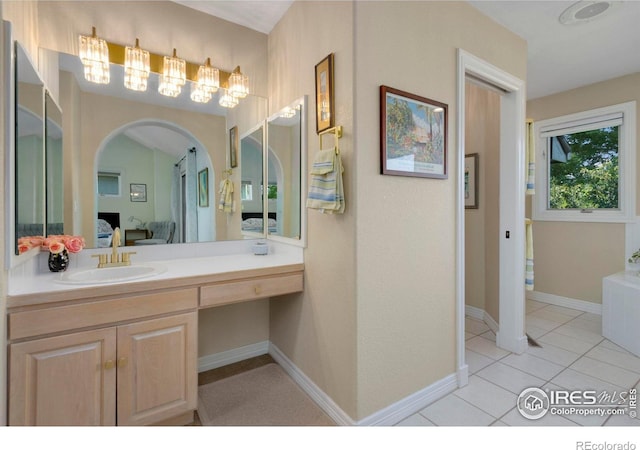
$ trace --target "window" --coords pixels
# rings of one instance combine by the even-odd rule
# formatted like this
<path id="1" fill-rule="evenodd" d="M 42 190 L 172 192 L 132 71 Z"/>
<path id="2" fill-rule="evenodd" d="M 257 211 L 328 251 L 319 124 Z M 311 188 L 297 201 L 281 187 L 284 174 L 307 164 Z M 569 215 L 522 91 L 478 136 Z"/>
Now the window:
<path id="1" fill-rule="evenodd" d="M 250 201 L 253 199 L 253 191 L 252 182 L 250 181 L 242 181 L 241 184 L 241 200 Z"/>
<path id="2" fill-rule="evenodd" d="M 536 163 L 536 195 L 534 201 L 533 216 L 535 220 L 590 222 L 631 222 L 635 216 L 635 145 L 636 107 L 635 102 L 621 104 L 537 122 Z"/>
<path id="3" fill-rule="evenodd" d="M 98 196 L 119 197 L 121 194 L 120 179 L 121 181 L 121 174 L 117 172 L 98 172 Z"/>

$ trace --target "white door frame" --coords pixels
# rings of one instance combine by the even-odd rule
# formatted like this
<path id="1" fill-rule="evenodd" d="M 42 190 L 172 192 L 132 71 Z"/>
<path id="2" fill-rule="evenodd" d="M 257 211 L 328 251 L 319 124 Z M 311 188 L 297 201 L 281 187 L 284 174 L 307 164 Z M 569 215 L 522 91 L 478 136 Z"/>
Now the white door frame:
<path id="1" fill-rule="evenodd" d="M 525 228 L 525 189 L 524 150 L 526 100 L 525 85 L 523 81 L 459 48 L 458 50 L 457 93 L 457 131 L 458 149 L 456 165 L 457 173 L 456 256 L 456 280 L 457 378 L 459 387 L 468 384 L 468 367 L 465 360 L 465 215 L 464 200 L 465 111 L 465 77 L 469 74 L 505 91 L 501 96 L 500 115 L 500 251 L 499 329 L 497 335 L 497 346 L 512 352 L 521 353 L 528 347 L 524 330 Z"/>

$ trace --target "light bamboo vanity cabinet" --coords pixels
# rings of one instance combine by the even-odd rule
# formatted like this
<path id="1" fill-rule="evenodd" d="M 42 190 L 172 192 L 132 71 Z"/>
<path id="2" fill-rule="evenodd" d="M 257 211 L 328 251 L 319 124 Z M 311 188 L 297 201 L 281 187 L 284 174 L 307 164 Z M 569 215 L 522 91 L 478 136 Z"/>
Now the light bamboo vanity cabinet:
<path id="1" fill-rule="evenodd" d="M 10 376 L 9 425 L 143 425 L 160 423 L 176 417 L 192 415 L 197 405 L 197 289 L 193 288 L 110 300 L 122 308 L 118 314 L 133 320 L 111 326 L 32 339 L 10 344 L 9 349 Z M 57 330 L 58 324 L 46 321 L 51 316 L 69 317 L 82 326 L 101 319 L 91 311 L 102 308 L 101 302 L 89 302 L 70 305 L 20 311 L 9 314 L 10 332 L 17 336 L 33 333 L 15 325 L 21 323 L 21 314 L 28 314 L 27 330 L 52 329 Z M 184 310 L 186 306 L 194 310 L 144 319 L 151 314 L 145 308 L 146 302 L 156 300 L 161 305 L 165 299 L 173 298 L 175 311 Z"/>

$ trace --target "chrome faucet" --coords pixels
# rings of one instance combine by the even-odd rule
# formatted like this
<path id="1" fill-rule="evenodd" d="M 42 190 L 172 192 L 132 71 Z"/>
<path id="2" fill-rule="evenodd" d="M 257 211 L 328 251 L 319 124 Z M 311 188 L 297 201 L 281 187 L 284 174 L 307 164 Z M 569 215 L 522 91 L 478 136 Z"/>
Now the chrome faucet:
<path id="1" fill-rule="evenodd" d="M 116 227 L 112 236 L 112 251 L 110 261 L 107 261 L 108 255 L 106 254 L 95 254 L 91 256 L 99 258 L 98 268 L 121 266 L 127 266 L 131 264 L 130 255 L 137 253 L 135 252 L 123 252 L 119 254 L 117 249 L 121 243 L 121 233 L 119 227 Z"/>

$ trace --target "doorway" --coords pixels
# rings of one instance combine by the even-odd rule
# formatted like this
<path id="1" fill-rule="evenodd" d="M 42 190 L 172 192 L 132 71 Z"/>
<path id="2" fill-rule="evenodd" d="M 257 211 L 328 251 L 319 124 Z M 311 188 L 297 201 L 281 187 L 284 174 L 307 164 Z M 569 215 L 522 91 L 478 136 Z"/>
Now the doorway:
<path id="1" fill-rule="evenodd" d="M 457 305 L 456 319 L 457 325 L 457 377 L 459 387 L 468 384 L 468 368 L 465 359 L 465 199 L 464 156 L 466 152 L 465 139 L 465 111 L 466 107 L 465 82 L 469 76 L 504 92 L 500 98 L 500 116 L 499 209 L 500 213 L 498 233 L 499 251 L 499 287 L 498 291 L 499 319 L 496 341 L 498 347 L 516 353 L 521 353 L 528 347 L 524 330 L 524 270 L 525 266 L 524 235 L 525 195 L 524 154 L 525 110 L 526 105 L 525 86 L 523 81 L 480 59 L 460 49 L 458 55 L 457 97 L 458 144 L 457 165 L 456 265 Z"/>

